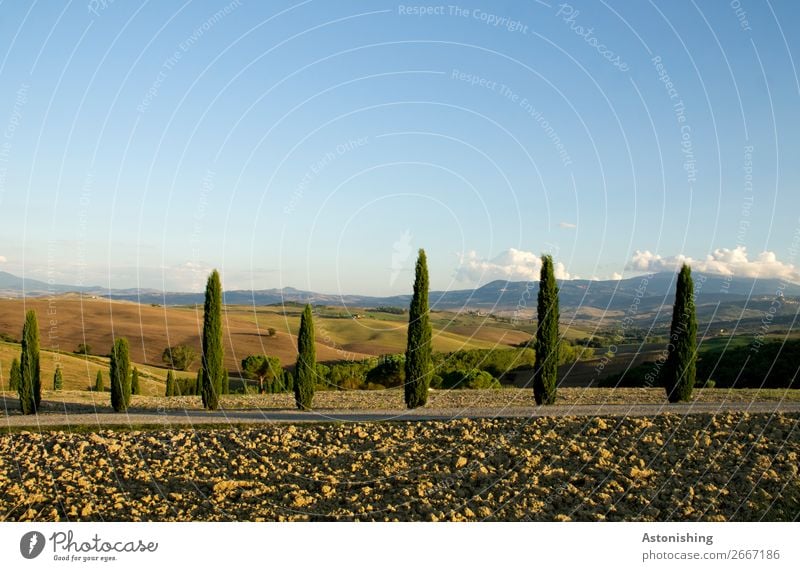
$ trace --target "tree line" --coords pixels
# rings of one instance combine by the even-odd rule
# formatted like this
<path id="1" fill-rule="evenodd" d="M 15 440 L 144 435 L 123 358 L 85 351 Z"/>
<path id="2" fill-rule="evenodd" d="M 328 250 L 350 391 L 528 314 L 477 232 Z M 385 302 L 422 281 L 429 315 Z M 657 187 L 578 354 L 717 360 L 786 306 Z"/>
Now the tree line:
<path id="1" fill-rule="evenodd" d="M 447 377 L 437 375 L 432 350 L 432 331 L 428 296 L 429 278 L 425 251 L 420 248 L 416 263 L 412 298 L 410 303 L 406 351 L 402 359 L 386 360 L 382 365 L 398 367 L 402 363 L 405 405 L 411 409 L 426 405 L 432 381 L 439 386 L 470 386 L 476 388 L 492 388 L 496 379 L 487 371 L 474 368 L 451 371 Z M 689 401 L 696 376 L 696 321 L 693 286 L 690 267 L 684 264 L 679 272 L 669 340 L 663 367 L 658 373 L 670 402 Z M 559 297 L 551 255 L 542 255 L 537 303 L 538 325 L 533 343 L 534 359 L 533 392 L 537 405 L 550 405 L 556 402 L 557 376 L 562 340 L 559 335 Z M 220 405 L 219 397 L 230 392 L 228 373 L 224 366 L 224 352 L 222 332 L 222 289 L 219 272 L 215 270 L 208 276 L 204 301 L 201 364 L 193 388 L 200 395 L 205 409 L 216 410 Z M 293 390 L 296 407 L 301 410 L 312 410 L 315 386 L 320 374 L 316 360 L 314 323 L 311 304 L 306 304 L 302 313 L 297 340 L 298 354 L 293 378 L 277 373 L 278 363 L 265 356 L 252 356 L 242 362 L 245 370 L 256 374 L 262 391 L 268 378 L 273 389 Z M 38 323 L 35 311 L 29 310 L 23 326 L 20 363 L 12 363 L 11 380 L 19 395 L 21 411 L 25 414 L 35 414 L 41 403 L 41 390 Z M 114 340 L 109 360 L 109 378 L 112 408 L 122 413 L 130 406 L 131 395 L 140 392 L 138 370 L 131 370 L 128 340 L 121 337 Z M 190 392 L 188 383 L 178 382 L 169 370 L 165 391 L 168 396 Z M 104 391 L 103 375 L 98 371 L 94 390 Z M 54 379 L 54 389 L 60 389 L 63 381 L 58 367 Z M 179 356 L 170 351 L 163 356 L 171 360 Z"/>

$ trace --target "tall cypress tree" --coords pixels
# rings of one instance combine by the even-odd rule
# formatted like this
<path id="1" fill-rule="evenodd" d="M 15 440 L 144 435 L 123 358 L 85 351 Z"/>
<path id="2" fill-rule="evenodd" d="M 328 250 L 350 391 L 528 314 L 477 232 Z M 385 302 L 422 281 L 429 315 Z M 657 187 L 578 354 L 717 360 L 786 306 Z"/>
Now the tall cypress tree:
<path id="1" fill-rule="evenodd" d="M 29 310 L 26 315 L 22 336 L 20 368 L 21 374 L 19 389 L 20 403 L 23 414 L 34 414 L 40 405 L 41 399 L 40 361 L 39 350 L 39 334 L 37 318 L 35 311 Z"/>
<path id="2" fill-rule="evenodd" d="M 21 380 L 21 372 L 20 363 L 18 359 L 14 357 L 10 370 L 9 391 L 19 391 Z"/>
<path id="3" fill-rule="evenodd" d="M 205 293 L 203 334 L 202 339 L 202 398 L 205 408 L 215 410 L 219 408 L 219 396 L 224 390 L 224 362 L 222 328 L 222 291 L 220 277 L 218 271 L 214 270 L 209 276 Z"/>
<path id="4" fill-rule="evenodd" d="M 134 367 L 131 374 L 131 395 L 137 395 L 141 394 L 141 391 L 139 381 L 139 375 L 138 368 Z"/>
<path id="5" fill-rule="evenodd" d="M 677 277 L 676 294 L 670 331 L 670 340 L 667 348 L 668 354 L 664 367 L 664 382 L 667 395 L 670 402 L 686 401 L 690 400 L 696 377 L 696 338 L 697 326 L 695 310 L 693 284 L 690 267 L 684 263 Z"/>
<path id="6" fill-rule="evenodd" d="M 63 375 L 59 365 L 57 365 L 54 374 L 53 384 L 53 388 L 55 391 L 59 391 L 63 389 Z"/>
<path id="7" fill-rule="evenodd" d="M 294 388 L 296 405 L 299 410 L 310 410 L 313 402 L 316 370 L 315 334 L 313 320 L 313 315 L 311 305 L 307 303 L 301 316 L 300 327 L 298 335 L 298 357 L 296 363 Z"/>
<path id="8" fill-rule="evenodd" d="M 98 370 L 96 376 L 94 388 L 94 392 L 104 392 L 104 383 L 102 374 L 102 370 Z"/>
<path id="9" fill-rule="evenodd" d="M 407 348 L 405 356 L 405 378 L 404 393 L 406 406 L 410 409 L 426 405 L 430 381 L 433 373 L 432 356 L 432 334 L 429 316 L 429 305 L 428 298 L 429 280 L 426 255 L 424 250 L 420 248 L 415 269 L 415 279 L 412 298 L 409 311 L 409 321 L 407 337 Z"/>
<path id="10" fill-rule="evenodd" d="M 130 372 L 129 346 L 127 339 L 123 338 L 116 339 L 112 348 L 110 362 L 110 373 L 111 401 L 113 409 L 117 412 L 122 412 L 126 411 L 130 404 L 131 391 Z"/>
<path id="11" fill-rule="evenodd" d="M 558 289 L 555 278 L 552 257 L 544 254 L 541 259 L 542 263 L 537 304 L 538 325 L 536 334 L 535 351 L 535 366 L 533 380 L 534 397 L 537 404 L 553 404 L 556 399 L 557 370 L 558 366 L 559 334 L 558 328 L 559 316 L 559 308 Z"/>

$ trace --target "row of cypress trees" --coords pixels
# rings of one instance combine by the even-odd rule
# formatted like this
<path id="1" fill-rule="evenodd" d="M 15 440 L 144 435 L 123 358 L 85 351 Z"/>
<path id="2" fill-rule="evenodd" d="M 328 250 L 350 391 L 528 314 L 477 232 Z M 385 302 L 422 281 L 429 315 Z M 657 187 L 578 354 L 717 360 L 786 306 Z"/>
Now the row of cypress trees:
<path id="1" fill-rule="evenodd" d="M 667 347 L 668 356 L 664 366 L 665 388 L 669 402 L 689 401 L 696 378 L 696 332 L 697 328 L 693 285 L 690 266 L 684 264 L 679 271 L 670 332 L 670 341 Z M 416 264 L 414 288 L 409 311 L 409 320 L 405 366 L 405 402 L 408 409 L 426 405 L 431 377 L 434 373 L 432 362 L 431 329 L 429 318 L 428 293 L 429 282 L 426 253 L 420 248 Z M 539 288 L 537 299 L 537 314 L 538 322 L 534 345 L 536 360 L 532 383 L 535 401 L 538 405 L 552 405 L 556 400 L 560 341 L 559 330 L 559 292 L 555 278 L 553 261 L 551 255 L 542 255 Z"/>
<path id="2" fill-rule="evenodd" d="M 690 400 L 696 376 L 696 320 L 693 285 L 690 266 L 684 264 L 679 272 L 664 371 L 665 388 L 670 402 Z M 429 279 L 425 250 L 420 249 L 415 267 L 415 278 L 410 306 L 405 365 L 404 397 L 406 406 L 411 409 L 426 405 L 431 377 L 434 373 L 432 362 L 432 332 L 428 297 Z M 536 403 L 542 406 L 555 403 L 559 344 L 559 299 L 552 258 L 543 254 L 537 303 L 538 325 L 535 338 L 536 365 L 533 378 L 533 390 Z M 202 361 L 197 384 L 205 408 L 212 410 L 219 408 L 219 396 L 228 392 L 228 374 L 224 367 L 222 328 L 222 291 L 219 273 L 215 269 L 208 278 L 205 294 L 202 342 Z M 41 393 L 38 322 L 35 311 L 29 310 L 23 328 L 20 362 L 13 361 L 11 371 L 11 386 L 18 389 L 22 414 L 34 414 L 40 405 Z M 294 387 L 296 405 L 299 410 L 310 410 L 313 402 L 316 371 L 315 337 L 312 307 L 307 303 L 301 316 Z M 115 411 L 126 411 L 130 404 L 131 395 L 140 392 L 137 368 L 131 374 L 128 340 L 119 337 L 113 344 L 110 361 L 111 404 Z M 95 383 L 95 391 L 104 391 L 103 375 L 98 371 Z M 61 370 L 57 368 L 53 388 L 61 388 Z M 170 385 L 175 382 L 169 371 L 166 394 L 175 394 Z"/>

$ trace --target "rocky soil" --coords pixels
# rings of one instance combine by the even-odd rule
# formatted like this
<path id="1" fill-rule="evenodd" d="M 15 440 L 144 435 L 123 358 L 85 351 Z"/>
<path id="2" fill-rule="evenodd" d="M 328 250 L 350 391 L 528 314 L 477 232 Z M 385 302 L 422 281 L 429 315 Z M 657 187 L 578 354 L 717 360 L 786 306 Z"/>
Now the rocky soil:
<path id="1" fill-rule="evenodd" d="M 13 433 L 0 436 L 0 520 L 393 520 L 410 521 L 547 520 L 794 520 L 800 517 L 800 426 L 800 415 L 727 413 L 714 415 L 660 415 L 656 417 L 495 419 L 349 424 L 273 425 L 244 429 Z"/>

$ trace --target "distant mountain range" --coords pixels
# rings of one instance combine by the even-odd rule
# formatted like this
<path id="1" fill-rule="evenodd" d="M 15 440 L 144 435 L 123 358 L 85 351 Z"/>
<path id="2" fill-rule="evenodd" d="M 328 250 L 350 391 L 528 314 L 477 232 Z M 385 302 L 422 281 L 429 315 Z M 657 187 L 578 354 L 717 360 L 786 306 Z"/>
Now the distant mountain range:
<path id="1" fill-rule="evenodd" d="M 607 310 L 624 310 L 636 301 L 637 312 L 653 310 L 665 305 L 671 305 L 675 286 L 675 273 L 658 273 L 652 275 L 616 280 L 562 280 L 559 284 L 561 305 L 564 309 L 586 307 Z M 19 277 L 6 272 L 0 272 L 0 296 L 16 298 L 26 296 L 37 297 L 74 292 L 117 300 L 164 305 L 191 305 L 203 303 L 203 294 L 187 292 L 164 292 L 153 289 L 110 289 L 97 286 L 79 286 L 49 283 L 39 280 Z M 453 310 L 467 308 L 490 312 L 506 312 L 521 309 L 535 309 L 538 283 L 512 282 L 498 280 L 474 289 L 429 292 L 433 309 Z M 292 302 L 344 307 L 364 308 L 382 306 L 408 307 L 411 294 L 384 297 L 346 294 L 324 294 L 287 287 L 282 289 L 248 290 L 232 290 L 224 292 L 225 304 L 270 305 Z M 729 278 L 717 275 L 695 273 L 695 284 L 698 288 L 697 305 L 742 302 L 754 298 L 775 297 L 780 290 L 785 297 L 800 296 L 800 285 L 783 283 L 777 279 Z"/>

